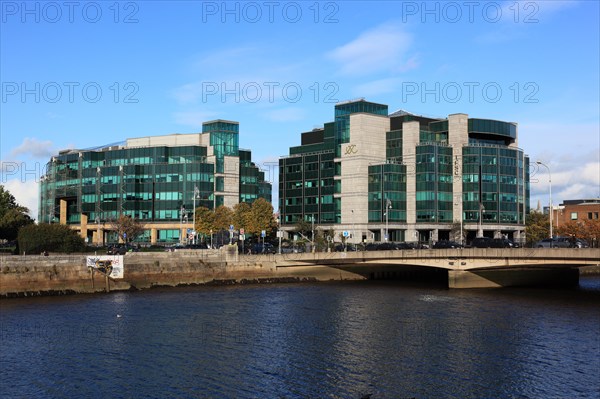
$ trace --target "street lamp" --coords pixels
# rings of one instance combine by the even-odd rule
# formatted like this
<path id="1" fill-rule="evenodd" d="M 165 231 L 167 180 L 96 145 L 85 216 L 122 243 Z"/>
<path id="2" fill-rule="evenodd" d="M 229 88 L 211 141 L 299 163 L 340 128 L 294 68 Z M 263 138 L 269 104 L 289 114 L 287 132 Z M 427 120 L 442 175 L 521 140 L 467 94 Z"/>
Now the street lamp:
<path id="1" fill-rule="evenodd" d="M 549 220 L 550 228 L 549 233 L 550 231 L 550 237 L 552 240 L 553 234 L 553 213 L 552 194 L 551 173 L 549 167 L 541 161 L 537 160 L 536 164 L 543 166 L 548 170 L 549 178 L 549 199 L 550 215 Z M 552 246 L 552 242 L 551 240 L 551 244 Z"/>
<path id="2" fill-rule="evenodd" d="M 194 186 L 193 201 L 193 235 L 194 233 L 193 243 L 196 244 L 197 242 L 197 236 L 195 227 L 197 226 L 195 225 L 196 219 L 196 199 L 199 195 L 199 191 L 196 185 Z"/>
<path id="3" fill-rule="evenodd" d="M 278 211 L 277 224 L 278 227 L 277 234 L 279 242 L 278 253 L 281 254 L 282 252 L 282 240 L 281 221 L 281 216 L 280 211 Z"/>
<path id="4" fill-rule="evenodd" d="M 185 211 L 185 207 L 183 204 L 182 207 L 180 209 L 180 243 L 183 244 L 183 242 L 184 238 L 182 233 L 183 229 L 183 224 L 185 216 L 186 218 Z"/>
<path id="5" fill-rule="evenodd" d="M 390 199 L 386 199 L 386 209 L 385 213 L 386 219 L 385 238 L 386 243 L 388 240 L 389 242 L 389 228 L 388 230 L 389 224 L 388 225 L 389 215 L 389 210 L 392 209 L 392 205 Z"/>
<path id="6" fill-rule="evenodd" d="M 482 202 L 480 202 L 479 205 L 479 222 L 477 236 L 479 238 L 483 237 L 483 230 L 482 223 L 483 213 L 485 212 L 485 208 Z"/>

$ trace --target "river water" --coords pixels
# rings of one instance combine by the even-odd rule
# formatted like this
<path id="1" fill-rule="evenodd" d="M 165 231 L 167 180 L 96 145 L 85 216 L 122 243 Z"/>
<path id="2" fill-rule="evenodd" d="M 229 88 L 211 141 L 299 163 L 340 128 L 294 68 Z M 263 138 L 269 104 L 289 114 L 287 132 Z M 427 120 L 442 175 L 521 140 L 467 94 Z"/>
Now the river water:
<path id="1" fill-rule="evenodd" d="M 600 398 L 600 277 L 584 277 L 578 289 L 525 289 L 455 290 L 372 281 L 307 284 L 159 289 L 137 292 L 57 297 L 7 299 L 0 301 L 0 397 L 105 398 L 367 398 L 543 398 Z"/>

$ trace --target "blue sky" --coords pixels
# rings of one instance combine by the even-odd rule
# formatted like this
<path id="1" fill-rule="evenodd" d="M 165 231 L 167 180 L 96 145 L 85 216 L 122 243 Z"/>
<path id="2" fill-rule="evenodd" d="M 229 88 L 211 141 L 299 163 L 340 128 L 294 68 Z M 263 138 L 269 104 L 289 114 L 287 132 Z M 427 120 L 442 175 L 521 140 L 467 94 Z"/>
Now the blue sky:
<path id="1" fill-rule="evenodd" d="M 389 105 L 390 112 L 400 109 L 440 118 L 458 112 L 475 117 L 519 122 L 519 144 L 533 160 L 542 160 L 552 171 L 553 203 L 568 199 L 600 196 L 600 54 L 599 1 L 424 2 L 420 1 L 227 2 L 175 1 L 19 2 L 1 0 L 0 51 L 0 158 L 2 162 L 1 182 L 37 217 L 38 175 L 51 155 L 64 148 L 89 148 L 134 137 L 200 131 L 202 122 L 219 118 L 240 121 L 240 147 L 252 149 L 254 159 L 276 183 L 276 160 L 301 141 L 299 133 L 332 121 L 334 102 L 360 97 Z M 548 203 L 548 174 L 543 168 L 532 177 L 532 205 Z"/>

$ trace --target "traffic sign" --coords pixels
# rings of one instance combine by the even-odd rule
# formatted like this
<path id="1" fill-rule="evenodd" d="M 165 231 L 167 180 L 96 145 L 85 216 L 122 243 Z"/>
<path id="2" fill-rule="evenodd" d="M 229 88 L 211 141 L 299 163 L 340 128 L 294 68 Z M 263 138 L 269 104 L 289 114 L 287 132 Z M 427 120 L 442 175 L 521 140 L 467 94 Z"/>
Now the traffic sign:
<path id="1" fill-rule="evenodd" d="M 343 237 L 349 237 L 349 232 L 347 231 L 343 231 Z"/>
<path id="2" fill-rule="evenodd" d="M 245 234 L 245 232 L 244 228 L 240 228 L 239 234 L 240 233 L 241 235 Z"/>
<path id="3" fill-rule="evenodd" d="M 267 231 L 263 230 L 261 232 L 261 237 L 264 237 L 262 238 L 266 237 L 266 232 Z"/>
<path id="4" fill-rule="evenodd" d="M 234 230 L 234 226 L 232 223 L 229 227 L 229 230 L 232 231 Z"/>

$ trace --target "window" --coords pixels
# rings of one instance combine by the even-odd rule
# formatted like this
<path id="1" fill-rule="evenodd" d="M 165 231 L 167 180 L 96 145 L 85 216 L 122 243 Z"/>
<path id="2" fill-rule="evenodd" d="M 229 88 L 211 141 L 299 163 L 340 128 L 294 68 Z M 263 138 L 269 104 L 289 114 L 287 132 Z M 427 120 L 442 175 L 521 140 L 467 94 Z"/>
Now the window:
<path id="1" fill-rule="evenodd" d="M 571 220 L 576 220 L 578 219 L 578 215 L 577 212 L 571 212 Z"/>

